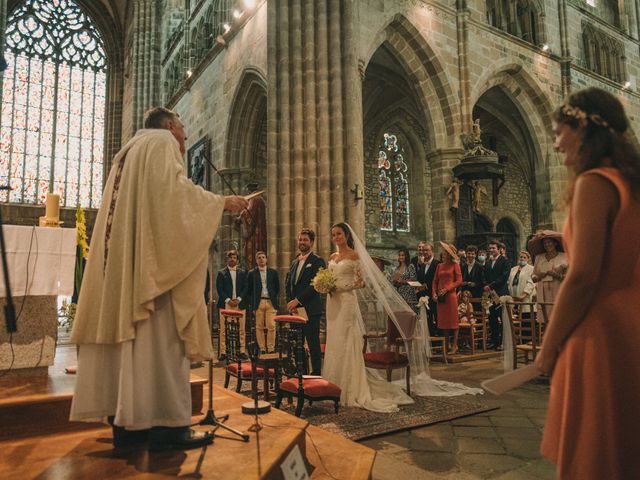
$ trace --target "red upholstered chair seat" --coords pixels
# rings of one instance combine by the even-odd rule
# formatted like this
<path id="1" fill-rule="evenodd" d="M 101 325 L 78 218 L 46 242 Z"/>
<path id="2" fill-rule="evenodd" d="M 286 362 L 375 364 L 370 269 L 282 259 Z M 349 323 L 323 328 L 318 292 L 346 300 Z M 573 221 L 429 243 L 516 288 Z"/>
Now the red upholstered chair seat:
<path id="1" fill-rule="evenodd" d="M 252 369 L 250 363 L 241 363 L 241 377 L 244 379 L 250 379 L 252 374 Z M 227 370 L 235 376 L 239 375 L 238 374 L 238 367 L 237 363 L 227 365 Z M 257 377 L 264 377 L 264 369 L 260 367 L 256 367 L 256 373 Z M 269 369 L 269 374 L 272 379 L 275 375 L 275 369 Z"/>
<path id="2" fill-rule="evenodd" d="M 305 396 L 310 397 L 340 397 L 341 393 L 341 388 L 325 379 L 319 378 L 320 379 L 313 378 L 315 379 L 303 379 L 303 387 Z M 290 378 L 280 384 L 280 389 L 293 394 L 297 394 L 298 390 L 298 378 Z"/>
<path id="3" fill-rule="evenodd" d="M 408 364 L 408 357 L 404 354 L 399 354 L 395 352 L 391 351 L 383 351 L 379 352 L 370 352 L 364 353 L 364 359 L 366 364 L 374 364 L 384 366 L 391 365 L 395 365 L 399 366 Z"/>

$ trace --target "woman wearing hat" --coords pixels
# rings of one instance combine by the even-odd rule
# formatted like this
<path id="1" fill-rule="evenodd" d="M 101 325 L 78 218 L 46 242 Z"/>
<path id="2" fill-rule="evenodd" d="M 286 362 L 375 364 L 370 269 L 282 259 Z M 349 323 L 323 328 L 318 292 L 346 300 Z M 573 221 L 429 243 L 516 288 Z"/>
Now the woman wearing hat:
<path id="1" fill-rule="evenodd" d="M 440 242 L 442 249 L 441 254 L 442 262 L 437 266 L 433 282 L 433 298 L 437 300 L 437 323 L 438 329 L 443 330 L 446 337 L 453 334 L 453 341 L 451 345 L 450 355 L 457 353 L 458 347 L 458 303 L 456 293 L 456 289 L 462 284 L 462 276 L 455 247 L 444 242 Z"/>
<path id="2" fill-rule="evenodd" d="M 553 114 L 554 147 L 562 154 L 564 163 L 571 174 L 568 193 L 570 206 L 562 237 L 571 263 L 556 301 L 540 352 L 534 362 L 543 373 L 553 373 L 541 451 L 544 456 L 557 464 L 557 478 L 562 479 L 594 480 L 599 479 L 640 479 L 639 435 L 640 427 L 640 364 L 638 352 L 640 336 L 640 241 L 640 155 L 621 100 L 598 87 L 573 92 Z"/>
<path id="3" fill-rule="evenodd" d="M 547 303 L 554 303 L 567 269 L 568 264 L 566 256 L 562 251 L 562 246 L 560 241 L 561 237 L 558 233 L 543 231 L 529 242 L 530 249 L 535 252 L 535 260 L 532 278 L 537 287 L 537 301 Z M 551 307 L 542 307 L 546 309 L 547 316 L 551 314 Z"/>

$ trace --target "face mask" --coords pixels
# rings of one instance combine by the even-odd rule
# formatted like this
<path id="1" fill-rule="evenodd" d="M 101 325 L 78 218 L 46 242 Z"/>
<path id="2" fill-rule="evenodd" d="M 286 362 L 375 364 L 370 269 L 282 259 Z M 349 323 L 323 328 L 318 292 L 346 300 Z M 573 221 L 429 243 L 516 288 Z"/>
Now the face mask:
<path id="1" fill-rule="evenodd" d="M 484 262 L 486 258 L 486 257 L 481 255 L 477 257 L 477 260 L 480 262 Z"/>
<path id="2" fill-rule="evenodd" d="M 525 260 L 520 260 L 519 263 L 520 266 L 526 266 L 528 262 Z"/>

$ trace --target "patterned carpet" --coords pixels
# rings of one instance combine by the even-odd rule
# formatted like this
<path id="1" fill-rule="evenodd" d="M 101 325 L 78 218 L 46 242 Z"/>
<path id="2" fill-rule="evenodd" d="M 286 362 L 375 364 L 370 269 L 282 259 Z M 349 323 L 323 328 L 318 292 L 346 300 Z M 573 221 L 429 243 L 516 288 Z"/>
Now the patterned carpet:
<path id="1" fill-rule="evenodd" d="M 306 402 L 301 416 L 314 425 L 331 432 L 339 434 L 353 441 L 361 440 L 388 433 L 432 424 L 451 420 L 496 409 L 486 405 L 480 397 L 468 395 L 454 397 L 420 397 L 414 396 L 415 404 L 400 407 L 400 412 L 392 413 L 377 413 L 354 407 L 341 407 L 338 414 L 334 414 L 334 404 L 330 401 L 324 401 L 315 403 L 311 406 Z M 292 404 L 288 404 L 285 398 L 280 409 L 289 413 L 294 414 L 296 403 L 295 398 Z M 242 394 L 250 396 L 249 382 L 243 382 L 243 389 Z M 229 388 L 235 388 L 236 380 L 232 377 Z M 214 381 L 222 386 L 222 382 Z M 272 404 L 275 399 L 271 396 Z"/>

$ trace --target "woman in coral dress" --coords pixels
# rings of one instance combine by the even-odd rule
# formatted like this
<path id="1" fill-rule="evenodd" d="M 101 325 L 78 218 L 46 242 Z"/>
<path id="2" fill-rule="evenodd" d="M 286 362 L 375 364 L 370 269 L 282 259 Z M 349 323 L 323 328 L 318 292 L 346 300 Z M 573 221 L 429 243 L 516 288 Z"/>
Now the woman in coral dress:
<path id="1" fill-rule="evenodd" d="M 452 333 L 453 339 L 450 344 L 451 348 L 449 353 L 453 354 L 457 353 L 458 347 L 458 334 L 459 330 L 458 313 L 458 302 L 456 294 L 456 289 L 462 284 L 462 276 L 455 247 L 440 241 L 442 248 L 441 256 L 443 261 L 437 266 L 432 286 L 433 290 L 433 298 L 437 299 L 437 325 L 439 329 L 444 331 L 447 338 Z"/>
<path id="2" fill-rule="evenodd" d="M 640 309 L 627 307 L 640 305 L 640 161 L 640 155 L 628 138 L 629 124 L 620 101 L 610 93 L 596 88 L 589 88 L 572 94 L 554 115 L 555 146 L 564 156 L 564 164 L 576 175 L 570 189 L 570 211 L 563 238 L 569 261 L 567 275 L 558 295 L 536 364 L 541 371 L 552 374 L 550 398 L 541 450 L 544 456 L 556 463 L 558 478 L 586 480 L 595 479 L 621 480 L 640 478 L 640 416 L 637 410 L 640 400 Z"/>

